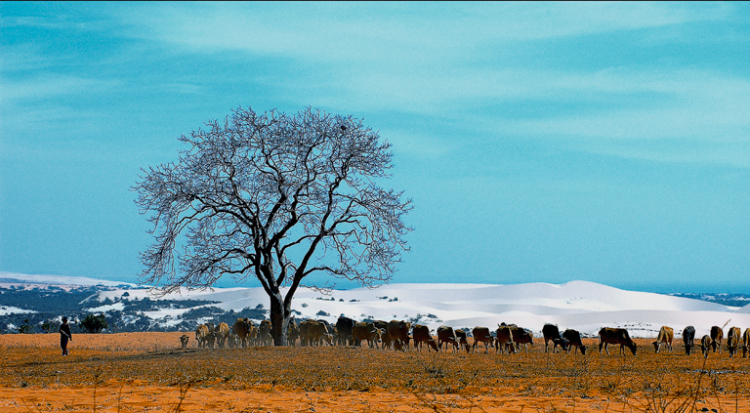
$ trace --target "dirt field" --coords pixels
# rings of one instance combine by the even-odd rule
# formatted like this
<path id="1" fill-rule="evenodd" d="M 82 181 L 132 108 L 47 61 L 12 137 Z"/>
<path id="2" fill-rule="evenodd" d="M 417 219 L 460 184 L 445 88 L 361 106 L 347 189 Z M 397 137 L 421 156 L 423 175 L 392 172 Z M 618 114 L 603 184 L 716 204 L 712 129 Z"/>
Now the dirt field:
<path id="1" fill-rule="evenodd" d="M 671 354 L 655 354 L 648 340 L 638 340 L 638 356 L 618 356 L 619 348 L 610 348 L 610 356 L 593 351 L 588 354 L 545 354 L 543 342 L 520 354 L 469 354 L 401 352 L 350 348 L 264 348 L 212 350 L 196 349 L 192 337 L 189 350 L 179 350 L 179 333 L 125 333 L 127 334 L 75 335 L 68 358 L 59 355 L 59 335 L 0 335 L 0 412 L 96 411 L 101 412 L 144 412 L 149 411 L 192 412 L 570 412 L 691 412 L 695 411 L 750 412 L 750 359 L 730 358 L 726 349 L 704 360 L 700 354 L 687 357 L 679 344 Z M 593 348 L 598 341 L 584 340 Z"/>

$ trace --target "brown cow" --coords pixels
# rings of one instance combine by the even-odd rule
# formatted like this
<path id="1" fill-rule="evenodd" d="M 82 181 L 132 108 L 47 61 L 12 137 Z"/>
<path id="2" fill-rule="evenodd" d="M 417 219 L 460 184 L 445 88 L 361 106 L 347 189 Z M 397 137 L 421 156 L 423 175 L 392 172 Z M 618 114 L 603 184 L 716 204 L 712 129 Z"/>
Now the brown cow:
<path id="1" fill-rule="evenodd" d="M 244 348 L 248 347 L 249 343 L 248 341 L 250 333 L 253 327 L 253 322 L 248 319 L 250 318 L 238 318 L 233 326 L 233 332 L 238 338 L 240 342 L 241 347 Z"/>
<path id="2" fill-rule="evenodd" d="M 180 337 L 181 347 L 183 350 L 186 349 L 189 341 L 189 336 L 185 334 L 184 334 Z"/>
<path id="3" fill-rule="evenodd" d="M 470 351 L 470 345 L 469 347 L 467 333 L 465 330 L 459 329 L 460 330 L 455 330 L 456 337 L 457 337 L 459 341 L 459 345 L 464 347 L 465 351 L 468 352 Z"/>
<path id="4" fill-rule="evenodd" d="M 299 324 L 300 336 L 302 346 L 309 345 L 309 346 L 316 345 L 322 345 L 323 341 L 333 346 L 333 336 L 329 331 L 328 327 L 324 322 L 317 320 L 305 320 Z"/>
<path id="5" fill-rule="evenodd" d="M 518 349 L 522 344 L 524 347 L 524 351 L 527 352 L 528 345 L 533 345 L 533 335 L 531 331 L 519 327 L 515 327 L 511 326 L 510 328 L 512 333 L 513 341 Z"/>
<path id="6" fill-rule="evenodd" d="M 411 323 L 403 321 L 395 320 L 391 320 L 388 324 L 387 332 L 390 338 L 394 343 L 398 342 L 400 347 L 403 349 L 407 349 L 410 340 L 409 333 L 411 329 Z"/>
<path id="7" fill-rule="evenodd" d="M 709 351 L 711 349 L 712 345 L 712 341 L 710 337 L 708 335 L 704 335 L 701 339 L 701 349 L 704 356 L 704 357 L 708 357 Z"/>
<path id="8" fill-rule="evenodd" d="M 272 324 L 270 320 L 262 320 L 258 328 L 258 338 L 257 338 L 259 346 L 271 346 L 273 343 L 273 338 L 271 334 L 272 330 Z"/>
<path id="9" fill-rule="evenodd" d="M 743 336 L 743 358 L 747 357 L 749 352 L 750 352 L 750 328 L 748 328 L 744 331 Z"/>
<path id="10" fill-rule="evenodd" d="M 299 337 L 299 330 L 298 326 L 294 317 L 292 317 L 289 321 L 287 329 L 287 345 L 292 346 L 296 346 L 296 342 Z"/>
<path id="11" fill-rule="evenodd" d="M 568 346 L 566 352 L 569 353 L 571 348 L 575 347 L 574 354 L 580 349 L 582 355 L 586 355 L 585 354 L 587 347 L 583 345 L 580 334 L 577 330 L 571 329 L 566 329 L 562 335 L 564 340 Z"/>
<path id="12" fill-rule="evenodd" d="M 514 327 L 499 325 L 496 331 L 495 344 L 496 352 L 500 351 L 500 352 L 504 353 L 507 349 L 510 353 L 514 353 L 517 351 L 517 347 L 513 337 L 514 335 L 512 330 Z"/>
<path id="13" fill-rule="evenodd" d="M 660 330 L 656 341 L 652 342 L 655 350 L 655 353 L 659 353 L 661 348 L 663 344 L 666 344 L 667 351 L 672 352 L 672 344 L 674 336 L 674 332 L 672 328 L 667 326 L 662 326 Z"/>
<path id="14" fill-rule="evenodd" d="M 439 326 L 437 330 L 438 342 L 438 347 L 442 352 L 442 347 L 443 343 L 446 343 L 446 353 L 449 344 L 453 344 L 453 351 L 454 353 L 458 350 L 459 346 L 459 342 L 455 332 L 452 327 L 448 326 Z"/>
<path id="15" fill-rule="evenodd" d="M 382 331 L 376 327 L 373 322 L 357 322 L 352 326 L 351 337 L 355 346 L 360 346 L 362 341 L 367 341 L 369 348 L 379 348 L 378 343 L 381 339 Z"/>
<path id="16" fill-rule="evenodd" d="M 727 348 L 731 358 L 736 353 L 739 348 L 741 344 L 741 331 L 739 327 L 733 327 L 729 329 L 727 337 Z"/>
<path id="17" fill-rule="evenodd" d="M 210 333 L 208 327 L 204 324 L 197 326 L 195 333 L 195 338 L 198 344 L 198 347 L 201 348 L 206 347 L 208 343 L 208 337 Z"/>
<path id="18" fill-rule="evenodd" d="M 215 331 L 217 343 L 219 348 L 224 348 L 227 339 L 229 335 L 230 331 L 228 324 L 224 322 L 222 322 L 216 327 Z"/>
<path id="19" fill-rule="evenodd" d="M 417 324 L 413 326 L 413 330 L 412 332 L 414 344 L 414 348 L 421 352 L 423 344 L 426 343 L 435 351 L 439 351 L 436 343 L 430 333 L 429 326 Z"/>
<path id="20" fill-rule="evenodd" d="M 475 353 L 477 345 L 481 342 L 485 344 L 485 354 L 487 354 L 490 346 L 494 347 L 495 340 L 490 333 L 489 328 L 485 327 L 480 327 L 478 326 L 472 329 L 472 333 L 474 340 L 472 347 L 472 349 Z"/>
<path id="21" fill-rule="evenodd" d="M 619 344 L 620 346 L 621 354 L 624 355 L 624 347 L 628 347 L 635 357 L 637 350 L 637 345 L 630 337 L 626 329 L 618 328 L 608 328 L 604 327 L 599 332 L 600 340 L 599 351 L 601 352 L 603 347 L 608 356 L 609 354 L 607 348 L 608 344 Z"/>
<path id="22" fill-rule="evenodd" d="M 721 352 L 721 344 L 723 337 L 723 331 L 721 327 L 716 326 L 712 326 L 710 331 L 711 343 L 711 347 L 714 352 Z"/>

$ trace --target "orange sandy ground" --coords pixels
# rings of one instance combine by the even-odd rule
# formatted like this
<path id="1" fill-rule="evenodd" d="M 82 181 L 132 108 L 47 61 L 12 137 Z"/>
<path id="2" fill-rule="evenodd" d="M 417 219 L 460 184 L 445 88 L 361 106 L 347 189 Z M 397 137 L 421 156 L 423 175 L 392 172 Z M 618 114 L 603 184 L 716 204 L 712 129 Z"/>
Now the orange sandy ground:
<path id="1" fill-rule="evenodd" d="M 610 356 L 593 351 L 585 356 L 570 354 L 544 354 L 543 343 L 515 355 L 478 352 L 471 354 L 401 352 L 346 348 L 300 348 L 196 349 L 193 338 L 187 350 L 179 349 L 179 333 L 127 333 L 99 335 L 75 335 L 68 357 L 59 356 L 58 335 L 0 335 L 0 412 L 94 411 L 105 412 L 144 412 L 148 411 L 191 412 L 471 412 L 689 412 L 714 409 L 718 412 L 750 412 L 750 359 L 730 358 L 725 350 L 704 360 L 700 355 L 685 356 L 680 345 L 670 354 L 655 354 L 648 340 L 639 340 L 638 357 L 616 355 L 620 349 L 611 349 Z M 586 344 L 597 345 L 593 339 Z"/>

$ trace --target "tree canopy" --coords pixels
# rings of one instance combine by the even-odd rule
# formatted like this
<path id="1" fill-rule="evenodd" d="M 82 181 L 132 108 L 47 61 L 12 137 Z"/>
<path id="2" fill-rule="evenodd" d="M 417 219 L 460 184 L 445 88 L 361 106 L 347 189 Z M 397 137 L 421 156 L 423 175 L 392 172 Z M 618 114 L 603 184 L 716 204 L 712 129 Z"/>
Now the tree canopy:
<path id="1" fill-rule="evenodd" d="M 145 268 L 142 275 L 146 283 L 163 285 L 166 292 L 182 287 L 208 287 L 225 274 L 239 280 L 255 277 L 271 298 L 271 319 L 277 344 L 283 344 L 293 295 L 311 274 L 321 273 L 356 281 L 368 287 L 389 280 L 404 251 L 409 250 L 404 236 L 411 230 L 402 220 L 411 209 L 411 200 L 401 201 L 402 193 L 379 186 L 389 177 L 392 158 L 389 142 L 381 142 L 379 134 L 352 116 L 333 115 L 309 108 L 291 116 L 274 111 L 258 114 L 250 109 L 238 108 L 221 123 L 215 120 L 206 123 L 207 130 L 200 129 L 180 138 L 189 148 L 180 152 L 177 161 L 148 168 L 134 189 L 138 191 L 137 204 L 153 225 L 154 243 L 140 255 Z"/>

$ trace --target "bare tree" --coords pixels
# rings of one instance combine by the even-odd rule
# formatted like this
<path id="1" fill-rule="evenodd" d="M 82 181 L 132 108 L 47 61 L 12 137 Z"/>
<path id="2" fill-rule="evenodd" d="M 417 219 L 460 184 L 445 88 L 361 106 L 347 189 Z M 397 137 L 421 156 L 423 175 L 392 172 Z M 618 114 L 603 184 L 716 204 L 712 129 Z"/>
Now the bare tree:
<path id="1" fill-rule="evenodd" d="M 372 286 L 390 279 L 403 251 L 409 250 L 404 237 L 411 230 L 401 219 L 412 209 L 411 200 L 401 201 L 402 193 L 379 187 L 380 183 L 389 177 L 392 156 L 388 142 L 380 142 L 378 134 L 353 117 L 333 115 L 309 108 L 293 116 L 271 111 L 260 115 L 240 107 L 220 125 L 216 120 L 206 123 L 207 130 L 199 130 L 180 138 L 190 148 L 180 152 L 178 161 L 146 169 L 134 189 L 139 193 L 136 202 L 143 214 L 149 213 L 156 241 L 140 256 L 145 268 L 141 276 L 144 282 L 164 287 L 164 293 L 184 287 L 207 288 L 226 273 L 239 281 L 252 277 L 257 278 L 270 298 L 270 315 L 275 345 L 285 345 L 293 295 L 311 274 L 322 273 Z M 331 288 L 327 284 L 308 287 Z"/>

